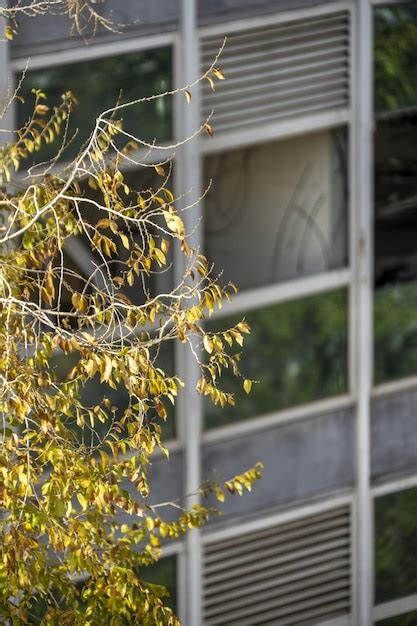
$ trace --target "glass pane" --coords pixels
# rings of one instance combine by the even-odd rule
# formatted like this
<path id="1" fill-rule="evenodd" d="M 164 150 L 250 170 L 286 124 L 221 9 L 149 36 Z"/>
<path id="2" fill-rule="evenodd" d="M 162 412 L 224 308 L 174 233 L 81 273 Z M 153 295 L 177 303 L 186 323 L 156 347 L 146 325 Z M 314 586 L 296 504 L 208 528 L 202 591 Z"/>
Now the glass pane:
<path id="1" fill-rule="evenodd" d="M 105 276 L 109 271 L 113 277 L 123 277 L 128 269 L 126 262 L 131 254 L 120 243 L 119 237 L 107 229 L 105 235 L 117 245 L 117 254 L 109 264 L 108 268 L 103 269 L 103 259 L 97 250 L 93 252 L 88 238 L 84 233 L 74 238 L 69 239 L 67 245 L 68 254 L 76 261 L 80 242 L 84 247 L 86 255 L 90 257 L 89 262 L 83 267 L 82 274 L 91 278 L 93 271 L 96 281 L 100 285 L 100 274 L 96 268 L 100 267 Z M 121 287 L 120 292 L 135 304 L 142 305 L 146 299 L 144 288 L 148 291 L 151 298 L 161 293 L 169 293 L 174 285 L 173 258 L 173 251 L 175 240 L 169 240 L 170 245 L 167 255 L 167 264 L 159 268 L 154 264 L 151 272 L 147 276 L 142 272 L 140 279 L 136 279 L 132 287 L 126 283 Z M 135 204 L 138 191 L 145 198 L 157 193 L 161 183 L 161 179 L 155 171 L 154 167 L 142 167 L 137 169 L 133 168 L 123 172 L 124 180 L 131 192 L 126 198 L 126 206 Z M 88 222 L 93 225 L 107 215 L 106 211 L 97 209 L 91 202 L 80 202 L 80 209 Z M 161 241 L 166 224 L 161 214 L 152 218 L 153 225 L 149 220 L 147 226 L 149 233 L 153 235 L 156 241 Z M 123 230 L 138 246 L 142 247 L 142 233 L 138 228 L 118 220 L 119 230 Z M 85 183 L 82 187 L 82 194 L 87 198 L 96 202 L 101 206 L 105 206 L 105 201 L 101 192 L 92 189 Z M 172 188 L 173 182 L 173 172 L 171 172 L 170 180 L 167 186 Z M 73 252 L 70 246 L 76 244 Z"/>
<path id="2" fill-rule="evenodd" d="M 417 329 L 416 324 L 417 276 L 417 160 L 415 148 L 417 137 L 417 10 L 415 3 L 405 3 L 394 7 L 379 7 L 375 9 L 375 35 L 376 39 L 375 76 L 376 108 L 387 111 L 376 116 L 374 155 L 375 169 L 375 286 L 375 382 L 379 383 L 396 378 L 417 374 Z"/>
<path id="3" fill-rule="evenodd" d="M 177 557 L 175 555 L 168 557 L 164 557 L 153 565 L 145 568 L 143 572 L 144 579 L 148 582 L 164 586 L 170 594 L 167 598 L 164 599 L 164 603 L 171 608 L 176 614 L 177 610 Z"/>
<path id="4" fill-rule="evenodd" d="M 376 385 L 385 381 L 417 374 L 417 283 L 411 283 L 407 285 L 400 285 L 388 286 L 375 292 L 375 323 L 374 327 L 375 337 L 374 378 Z"/>
<path id="5" fill-rule="evenodd" d="M 375 502 L 375 603 L 378 604 L 408 595 L 417 592 L 417 487 L 377 498 Z"/>
<path id="6" fill-rule="evenodd" d="M 18 125 L 24 124 L 31 115 L 33 107 L 33 96 L 30 91 L 34 88 L 43 90 L 48 95 L 48 103 L 52 106 L 61 102 L 61 94 L 69 90 L 73 92 L 79 103 L 71 117 L 70 136 L 78 129 L 78 135 L 65 152 L 64 158 L 69 158 L 75 154 L 88 137 L 94 127 L 95 118 L 103 111 L 116 105 L 121 97 L 121 102 L 126 102 L 166 91 L 172 87 L 172 51 L 170 47 L 166 47 L 122 55 L 44 68 L 27 72 L 20 94 L 25 98 L 24 104 L 19 103 L 17 107 Z M 172 138 L 172 98 L 164 98 L 130 107 L 123 111 L 124 129 L 146 140 L 162 142 Z M 37 159 L 44 159 L 56 155 L 59 140 L 36 154 Z"/>
<path id="7" fill-rule="evenodd" d="M 402 615 L 383 620 L 376 622 L 377 626 L 417 626 L 417 612 L 411 612 Z"/>
<path id="8" fill-rule="evenodd" d="M 376 111 L 392 111 L 411 106 L 417 104 L 417 82 L 416 78 L 417 58 L 417 10 L 416 1 L 399 3 L 395 5 L 391 4 L 375 8 L 374 40 L 375 72 L 375 105 Z"/>
<path id="9" fill-rule="evenodd" d="M 347 261 L 346 208 L 347 197 L 346 184 L 346 133 L 342 130 L 321 132 L 281 141 L 259 145 L 208 156 L 204 163 L 206 184 L 212 179 L 212 185 L 205 200 L 205 252 L 219 270 L 224 270 L 224 280 L 236 283 L 242 290 L 345 266 Z"/>
<path id="10" fill-rule="evenodd" d="M 221 409 L 206 399 L 205 410 L 206 428 L 212 428 L 246 418 L 340 394 L 347 391 L 347 294 L 343 289 L 252 311 L 241 315 L 211 321 L 208 325 L 210 331 L 216 332 L 233 325 L 245 316 L 252 328 L 252 333 L 246 337 L 240 370 L 248 377 L 259 381 L 248 396 L 243 390 L 241 380 L 235 378 L 226 370 L 221 380 L 222 389 L 236 393 L 236 406 Z"/>
<path id="11" fill-rule="evenodd" d="M 115 418 L 120 418 L 127 407 L 129 399 L 128 394 L 123 385 L 114 390 L 107 385 L 100 383 L 100 377 L 98 374 L 92 379 L 82 389 L 81 400 L 85 406 L 94 406 L 101 403 L 106 396 L 114 406 L 118 408 Z M 63 382 L 67 374 L 78 361 L 78 353 L 73 353 L 66 355 L 59 351 L 52 358 L 51 365 L 58 381 Z M 103 438 L 108 431 L 110 424 L 96 421 L 94 434 L 88 426 L 81 430 L 74 422 L 70 425 L 80 442 L 85 438 L 87 444 L 94 445 L 100 442 L 96 437 Z M 169 375 L 173 375 L 175 370 L 174 361 L 174 345 L 172 341 L 167 341 L 162 344 L 155 364 L 162 369 Z M 162 429 L 162 437 L 166 440 L 174 438 L 176 434 L 175 421 L 175 408 L 167 401 L 166 406 L 168 414 L 166 422 L 149 413 L 150 420 L 155 419 Z"/>
<path id="12" fill-rule="evenodd" d="M 177 558 L 175 555 L 163 558 L 151 566 L 144 568 L 142 574 L 145 581 L 151 583 L 161 585 L 165 587 L 169 594 L 164 600 L 164 604 L 172 609 L 176 614 L 177 610 Z M 40 601 L 34 603 L 29 612 L 29 624 L 40 624 L 45 614 L 47 607 L 44 601 Z M 84 583 L 81 581 L 77 583 L 77 587 L 81 592 Z M 80 609 L 85 607 L 81 600 Z M 59 604 L 63 601 L 58 598 Z"/>

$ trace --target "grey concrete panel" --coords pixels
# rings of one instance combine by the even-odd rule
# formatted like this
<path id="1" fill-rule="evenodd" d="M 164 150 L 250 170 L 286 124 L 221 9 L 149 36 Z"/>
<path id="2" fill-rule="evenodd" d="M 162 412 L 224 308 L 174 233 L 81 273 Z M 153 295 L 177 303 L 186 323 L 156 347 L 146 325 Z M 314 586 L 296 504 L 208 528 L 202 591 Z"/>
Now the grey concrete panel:
<path id="1" fill-rule="evenodd" d="M 252 493 L 241 497 L 235 495 L 226 499 L 225 505 L 221 507 L 228 519 L 235 516 L 257 514 L 261 511 L 279 507 L 318 497 L 324 493 L 348 487 L 353 484 L 353 416 L 350 410 L 342 410 L 337 412 L 275 427 L 219 442 L 205 445 L 203 452 L 204 479 L 218 475 L 225 479 L 250 468 L 259 460 L 265 464 L 263 479 L 257 484 Z"/>
<path id="2" fill-rule="evenodd" d="M 114 33 L 101 29 L 91 43 L 100 43 L 104 41 L 119 40 L 125 38 L 139 37 L 151 34 L 175 30 L 177 26 L 178 16 L 178 6 L 176 0 L 108 0 L 102 5 L 97 5 L 98 10 L 105 16 L 110 18 L 120 32 Z M 57 16 L 50 15 L 34 18 L 21 18 L 19 33 L 11 45 L 11 57 L 24 57 L 35 54 L 57 51 L 86 44 L 79 37 L 70 35 L 70 22 L 65 16 Z"/>
<path id="3" fill-rule="evenodd" d="M 309 7 L 313 7 L 329 3 L 329 0 L 200 0 L 199 5 L 199 16 L 201 24 L 221 22 L 225 20 L 240 19 L 246 17 L 257 16 Z"/>
<path id="4" fill-rule="evenodd" d="M 385 395 L 375 399 L 372 404 L 372 474 L 374 479 L 379 480 L 385 475 L 392 475 L 400 473 L 408 473 L 417 470 L 417 390 L 413 390 L 390 395 Z"/>

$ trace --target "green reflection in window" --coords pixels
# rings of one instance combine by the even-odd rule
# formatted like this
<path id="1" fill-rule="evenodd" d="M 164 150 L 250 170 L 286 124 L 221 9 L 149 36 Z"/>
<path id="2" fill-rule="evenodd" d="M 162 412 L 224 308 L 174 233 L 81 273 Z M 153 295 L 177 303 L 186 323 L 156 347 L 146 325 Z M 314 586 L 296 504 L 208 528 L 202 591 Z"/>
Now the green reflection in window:
<path id="1" fill-rule="evenodd" d="M 375 600 L 376 604 L 395 599 L 417 592 L 417 487 L 377 498 L 375 502 Z"/>
<path id="2" fill-rule="evenodd" d="M 374 360 L 374 376 L 376 384 L 399 378 L 417 374 L 417 283 L 411 283 L 387 287 L 375 291 L 374 310 L 374 331 L 375 337 Z"/>
<path id="3" fill-rule="evenodd" d="M 402 615 L 383 620 L 376 622 L 376 626 L 417 626 L 417 612 L 411 612 Z"/>
<path id="4" fill-rule="evenodd" d="M 411 106 L 417 104 L 417 10 L 416 1 L 406 2 L 394 6 L 389 4 L 374 9 L 374 65 L 375 87 L 375 111 L 392 111 Z"/>
<path id="5" fill-rule="evenodd" d="M 236 407 L 218 408 L 206 398 L 205 413 L 206 427 L 211 428 L 242 419 L 340 394 L 347 391 L 347 290 L 339 290 L 268 307 L 250 312 L 245 316 L 252 328 L 252 333 L 246 337 L 242 358 L 241 369 L 245 376 L 260 381 L 253 386 L 250 396 L 243 392 L 241 380 L 233 377 L 227 370 L 222 378 L 222 389 L 236 393 Z M 212 321 L 207 325 L 210 331 L 217 332 L 237 323 L 244 314 Z"/>
<path id="6" fill-rule="evenodd" d="M 96 117 L 103 111 L 116 105 L 121 97 L 121 103 L 164 92 L 172 87 L 172 51 L 170 47 L 166 47 L 122 55 L 44 68 L 27 72 L 20 94 L 26 101 L 17 105 L 18 125 L 23 125 L 31 115 L 33 107 L 32 88 L 39 88 L 47 94 L 50 106 L 58 104 L 62 93 L 70 89 L 80 103 L 71 117 L 69 137 L 78 129 L 78 135 L 64 153 L 64 159 L 74 156 L 93 130 Z M 120 113 L 124 121 L 124 129 L 145 140 L 151 141 L 155 139 L 159 142 L 168 141 L 172 136 L 172 99 L 168 97 L 129 107 Z M 35 155 L 37 160 L 49 158 L 55 155 L 59 146 L 59 138 L 55 143 L 43 149 Z"/>
<path id="7" fill-rule="evenodd" d="M 154 564 L 145 568 L 142 572 L 144 581 L 165 587 L 169 594 L 164 600 L 164 604 L 172 609 L 176 614 L 177 610 L 177 558 L 175 555 L 163 558 Z M 28 613 L 29 624 L 40 624 L 45 615 L 47 608 L 47 604 L 42 600 L 33 603 Z M 55 593 L 55 598 L 58 604 L 63 608 L 71 608 L 69 604 L 63 602 L 59 595 Z M 77 600 L 78 608 L 83 609 L 88 607 L 82 600 L 80 596 Z M 84 582 L 80 581 L 77 585 L 78 592 L 81 594 Z"/>
<path id="8" fill-rule="evenodd" d="M 154 564 L 143 570 L 142 574 L 145 581 L 148 582 L 164 586 L 169 593 L 169 597 L 164 598 L 164 604 L 172 609 L 176 614 L 177 610 L 177 558 L 175 555 L 163 558 Z"/>
<path id="9" fill-rule="evenodd" d="M 111 389 L 107 384 L 100 384 L 100 378 L 97 374 L 93 379 L 89 380 L 81 392 L 81 400 L 85 406 L 93 406 L 102 403 L 104 396 L 108 398 L 114 407 L 119 408 L 115 417 L 120 417 L 128 405 L 129 398 L 126 390 L 122 384 L 115 389 Z M 66 355 L 58 351 L 52 358 L 51 365 L 59 382 L 63 382 L 67 374 L 78 361 L 80 356 L 77 352 Z M 96 436 L 101 438 L 106 435 L 110 426 L 107 422 L 103 424 L 97 420 L 93 432 L 86 426 L 82 432 L 74 422 L 71 426 L 80 441 L 84 438 L 86 445 L 97 445 L 99 441 Z M 168 375 L 174 375 L 174 345 L 172 341 L 167 341 L 162 343 L 155 365 L 160 368 Z M 176 434 L 175 421 L 175 409 L 168 400 L 165 404 L 168 414 L 166 422 L 154 416 L 156 423 L 162 427 L 162 437 L 164 441 L 174 438 Z"/>

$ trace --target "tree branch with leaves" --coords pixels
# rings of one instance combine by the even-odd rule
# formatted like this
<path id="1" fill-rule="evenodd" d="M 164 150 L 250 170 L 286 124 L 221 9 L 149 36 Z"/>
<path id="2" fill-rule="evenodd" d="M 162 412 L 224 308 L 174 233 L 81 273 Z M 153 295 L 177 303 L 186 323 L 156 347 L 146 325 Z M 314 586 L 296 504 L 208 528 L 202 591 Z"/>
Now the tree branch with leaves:
<path id="1" fill-rule="evenodd" d="M 189 346 L 202 372 L 196 391 L 222 406 L 234 403 L 234 396 L 222 390 L 219 383 L 223 369 L 231 369 L 249 393 L 252 382 L 244 379 L 239 368 L 240 351 L 249 328 L 245 321 L 214 335 L 205 329 L 205 320 L 236 292 L 233 284 L 221 285 L 213 267 L 199 251 L 189 248 L 182 213 L 191 210 L 186 195 L 178 198 L 170 188 L 173 156 L 159 158 L 181 145 L 163 146 L 142 140 L 123 129 L 123 111 L 145 101 L 182 95 L 189 102 L 197 82 L 180 89 L 115 106 L 99 115 L 89 138 L 73 161 L 62 166 L 68 122 L 77 101 L 69 91 L 51 108 L 43 91 L 34 92 L 33 115 L 10 142 L 0 147 L 0 541 L 0 616 L 9 623 L 80 624 L 179 624 L 171 609 L 164 604 L 164 589 L 146 582 L 144 567 L 160 558 L 162 541 L 174 540 L 205 522 L 213 511 L 209 506 L 179 502 L 152 504 L 148 467 L 155 451 L 170 456 L 163 442 L 163 425 L 185 383 L 174 373 L 167 373 L 159 364 L 163 348 L 178 341 Z M 261 464 L 221 484 L 210 481 L 198 491 L 204 498 L 212 492 L 221 503 L 226 494 L 250 490 L 261 475 Z M 50 9 L 65 12 L 71 18 L 91 9 L 88 2 L 18 2 L 13 9 L 3 9 L 3 14 L 15 19 L 20 11 L 32 16 Z M 157 277 L 171 270 L 171 248 L 179 248 L 186 259 L 184 277 L 165 292 L 156 287 Z M 91 270 L 87 276 L 71 263 L 69 252 L 74 241 L 81 241 L 91 255 Z M 27 159 L 61 137 L 61 145 L 54 160 L 27 169 Z M 157 183 L 146 187 L 131 184 L 127 171 L 151 171 Z M 82 391 L 93 382 L 101 388 L 101 399 L 90 404 Z M 216 60 L 203 77 L 212 83 L 224 77 Z M 127 400 L 123 407 L 111 402 L 111 392 L 122 390 Z M 213 132 L 209 119 L 196 132 Z M 178 513 L 174 520 L 163 513 L 168 507 Z M 43 603 L 43 615 L 35 619 L 36 607 Z M 56 367 L 57 357 L 64 361 L 63 371 Z"/>

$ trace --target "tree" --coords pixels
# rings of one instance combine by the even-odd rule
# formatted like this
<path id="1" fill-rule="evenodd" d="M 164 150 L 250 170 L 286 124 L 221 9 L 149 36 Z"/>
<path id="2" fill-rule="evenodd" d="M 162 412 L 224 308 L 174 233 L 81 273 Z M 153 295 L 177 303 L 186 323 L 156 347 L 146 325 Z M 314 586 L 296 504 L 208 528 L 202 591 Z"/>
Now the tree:
<path id="1" fill-rule="evenodd" d="M 179 624 L 171 609 L 164 605 L 164 589 L 146 582 L 146 567 L 160 557 L 162 540 L 175 538 L 205 523 L 212 509 L 198 504 L 188 510 L 173 502 L 179 515 L 173 522 L 165 520 L 162 506 L 148 504 L 151 489 L 146 472 L 155 449 L 168 456 L 161 425 L 169 418 L 168 404 L 173 404 L 184 383 L 159 365 L 164 346 L 178 340 L 191 348 L 202 372 L 197 391 L 221 406 L 234 403 L 234 396 L 219 389 L 219 379 L 225 367 L 241 378 L 248 393 L 253 382 L 243 379 L 238 366 L 239 352 L 249 328 L 244 319 L 226 331 L 208 332 L 203 321 L 235 291 L 234 285 L 221 286 L 211 265 L 200 252 L 189 247 L 180 210 L 181 199 L 175 198 L 169 187 L 172 160 L 157 160 L 158 146 L 135 137 L 122 128 L 123 111 L 144 101 L 117 103 L 98 117 L 88 140 L 71 163 L 62 166 L 60 159 L 68 144 L 68 122 L 77 103 L 71 92 L 64 93 L 60 104 L 50 107 L 43 92 L 35 89 L 32 116 L 0 150 L 0 409 L 1 413 L 0 436 L 0 615 L 6 623 L 84 624 Z M 50 10 L 65 11 L 82 34 L 82 15 L 105 27 L 87 1 L 44 1 L 17 4 L 0 12 L 13 20 L 5 31 L 7 39 L 16 35 L 18 11 L 32 15 Z M 211 482 L 201 486 L 201 495 L 212 493 L 222 502 L 226 491 L 240 494 L 260 477 L 260 464 L 222 485 Z M 187 261 L 183 279 L 165 292 L 158 292 L 154 277 L 169 270 L 169 247 L 179 247 Z M 87 243 L 94 258 L 94 269 L 85 277 L 69 260 L 68 249 L 77 238 Z M 61 137 L 55 158 L 25 172 L 25 162 Z M 153 172 L 159 183 L 137 188 L 126 172 L 127 166 Z M 102 401 L 91 405 L 82 390 L 92 381 L 102 386 Z M 203 76 L 212 83 L 224 77 L 214 62 Z M 110 400 L 111 391 L 121 391 L 127 399 L 123 411 Z M 194 85 L 179 90 L 189 102 Z M 148 96 L 147 100 L 171 97 L 174 92 Z M 65 366 L 59 370 L 53 365 L 58 356 Z M 213 131 L 207 120 L 199 130 Z"/>

